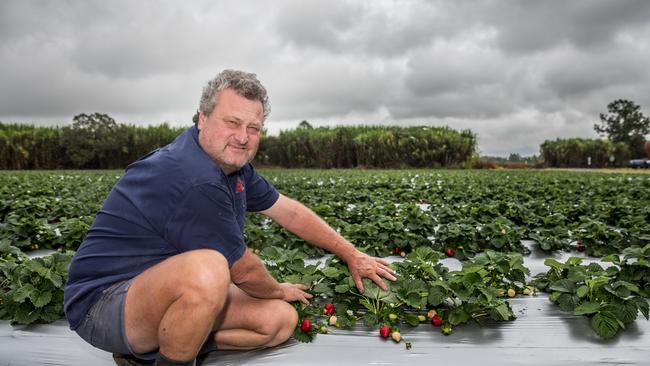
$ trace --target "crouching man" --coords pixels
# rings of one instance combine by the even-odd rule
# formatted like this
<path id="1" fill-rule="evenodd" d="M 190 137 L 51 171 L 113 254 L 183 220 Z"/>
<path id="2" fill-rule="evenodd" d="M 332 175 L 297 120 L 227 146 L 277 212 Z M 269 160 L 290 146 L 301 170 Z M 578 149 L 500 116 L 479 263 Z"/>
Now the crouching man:
<path id="1" fill-rule="evenodd" d="M 117 365 L 136 365 L 150 363 L 161 365 L 193 365 L 198 354 L 216 349 L 242 350 L 279 345 L 290 337 L 297 323 L 297 314 L 290 302 L 299 301 L 306 303 L 311 296 L 301 284 L 279 283 L 269 275 L 262 261 L 245 246 L 243 231 L 246 211 L 261 212 L 301 238 L 338 256 L 347 263 L 359 290 L 363 291 L 362 278 L 369 278 L 386 290 L 382 277 L 391 280 L 395 279 L 385 260 L 361 253 L 304 205 L 281 194 L 249 164 L 257 152 L 261 129 L 270 110 L 266 91 L 254 74 L 227 69 L 212 79 L 203 90 L 194 125 L 168 145 L 149 154 L 130 165 L 109 194 L 71 264 L 65 291 L 64 309 L 71 328 L 93 346 L 112 353 Z"/>

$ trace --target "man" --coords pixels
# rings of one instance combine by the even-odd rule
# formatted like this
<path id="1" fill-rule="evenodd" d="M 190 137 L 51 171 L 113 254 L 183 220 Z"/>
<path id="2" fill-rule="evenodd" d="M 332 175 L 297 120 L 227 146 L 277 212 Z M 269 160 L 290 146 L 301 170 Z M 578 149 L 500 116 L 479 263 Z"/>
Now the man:
<path id="1" fill-rule="evenodd" d="M 386 285 L 380 277 L 395 280 L 387 262 L 360 252 L 305 206 L 279 193 L 249 165 L 257 150 L 264 121 L 270 110 L 266 91 L 254 74 L 226 69 L 207 84 L 203 91 L 195 125 L 165 147 L 151 153 L 130 165 L 111 191 L 71 264 L 65 291 L 65 313 L 71 327 L 85 340 L 96 347 L 113 353 L 116 364 L 139 364 L 155 359 L 156 365 L 193 365 L 199 352 L 214 349 L 249 349 L 275 346 L 289 338 L 297 323 L 297 314 L 289 302 L 298 301 L 306 303 L 311 296 L 302 284 L 278 283 L 269 274 L 260 259 L 246 248 L 243 237 L 244 211 L 259 211 L 302 238 L 337 255 L 346 262 L 358 288 L 363 292 L 362 278 L 369 278 L 386 290 Z"/>

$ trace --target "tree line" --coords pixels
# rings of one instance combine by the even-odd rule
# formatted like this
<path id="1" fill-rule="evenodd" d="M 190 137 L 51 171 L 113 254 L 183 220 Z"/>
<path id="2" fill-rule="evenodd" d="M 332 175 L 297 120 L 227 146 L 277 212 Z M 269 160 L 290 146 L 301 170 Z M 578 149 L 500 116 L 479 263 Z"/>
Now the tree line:
<path id="1" fill-rule="evenodd" d="M 277 136 L 263 136 L 256 161 L 260 165 L 278 166 L 290 168 L 352 168 L 356 167 L 383 168 L 456 166 L 469 161 L 476 152 L 476 136 L 469 130 L 459 132 L 446 127 L 387 127 L 371 126 L 313 128 L 304 120 L 297 129 L 282 132 Z M 166 124 L 144 127 L 118 123 L 107 114 L 95 113 L 75 115 L 71 126 L 59 127 L 37 127 L 28 125 L 0 123 L 0 169 L 120 169 L 156 148 L 166 145 L 188 127 L 171 127 Z"/>
<path id="2" fill-rule="evenodd" d="M 257 160 L 263 163 L 292 168 L 317 168 L 321 169 L 365 167 L 370 168 L 398 168 L 407 167 L 424 168 L 457 166 L 469 162 L 476 151 L 477 138 L 470 130 L 457 131 L 446 127 L 346 126 L 313 128 L 307 121 L 303 121 L 296 129 L 281 132 L 278 136 L 267 136 L 261 144 Z"/>
<path id="3" fill-rule="evenodd" d="M 37 127 L 29 125 L 0 123 L 0 169 L 103 169 L 122 168 L 154 149 L 170 142 L 186 128 L 173 128 L 166 124 L 144 127 L 118 123 L 106 114 L 95 113 L 93 114 L 81 114 L 74 117 L 72 125 L 63 127 Z"/>
<path id="4" fill-rule="evenodd" d="M 344 126 L 315 128 L 304 120 L 296 129 L 283 131 L 276 137 L 263 134 L 256 160 L 257 164 L 293 168 L 400 168 L 471 167 L 477 158 L 477 136 L 469 130 L 457 131 L 447 127 Z M 187 127 L 171 127 L 167 124 L 144 127 L 119 123 L 105 113 L 75 115 L 71 126 L 59 127 L 37 127 L 19 124 L 0 124 L 0 169 L 120 169 L 156 148 L 167 145 Z M 640 112 L 640 107 L 631 101 L 620 99 L 608 104 L 608 114 L 600 114 L 600 124 L 594 124 L 594 130 L 608 139 L 592 139 L 574 138 L 547 140 L 540 147 L 540 158 L 547 167 L 606 167 L 625 166 L 630 159 L 644 157 L 645 136 L 650 132 L 650 119 Z"/>
<path id="5" fill-rule="evenodd" d="M 608 104 L 608 114 L 600 113 L 600 122 L 594 125 L 594 130 L 608 139 L 591 139 L 575 138 L 547 140 L 540 146 L 540 154 L 547 166 L 556 167 L 612 167 L 625 166 L 630 159 L 646 157 L 645 148 L 645 136 L 650 133 L 650 119 L 640 111 L 640 106 L 631 101 L 623 99 L 617 99 Z"/>

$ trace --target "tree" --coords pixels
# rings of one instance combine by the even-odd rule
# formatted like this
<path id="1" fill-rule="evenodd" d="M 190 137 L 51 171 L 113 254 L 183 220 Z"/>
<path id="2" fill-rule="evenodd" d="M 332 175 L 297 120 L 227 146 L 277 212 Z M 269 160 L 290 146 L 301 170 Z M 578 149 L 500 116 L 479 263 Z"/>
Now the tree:
<path id="1" fill-rule="evenodd" d="M 604 135 L 613 142 L 623 142 L 627 144 L 633 156 L 643 156 L 644 150 L 645 136 L 650 133 L 650 119 L 644 115 L 640 110 L 640 106 L 631 101 L 620 99 L 608 104 L 608 114 L 600 114 L 600 124 L 595 124 L 594 128 L 597 133 Z"/>
<path id="2" fill-rule="evenodd" d="M 73 119 L 72 127 L 64 129 L 64 138 L 65 144 L 68 150 L 68 155 L 73 164 L 77 168 L 105 168 L 113 165 L 114 159 L 119 158 L 123 145 L 122 141 L 119 141 L 121 126 L 117 124 L 113 118 L 106 114 L 98 113 L 91 114 L 82 114 L 76 115 Z"/>
<path id="3" fill-rule="evenodd" d="M 508 161 L 513 162 L 520 162 L 522 159 L 520 155 L 521 154 L 515 153 L 511 153 L 508 158 Z"/>
<path id="4" fill-rule="evenodd" d="M 300 122 L 297 128 L 302 129 L 313 129 L 313 127 L 308 121 L 304 120 Z"/>

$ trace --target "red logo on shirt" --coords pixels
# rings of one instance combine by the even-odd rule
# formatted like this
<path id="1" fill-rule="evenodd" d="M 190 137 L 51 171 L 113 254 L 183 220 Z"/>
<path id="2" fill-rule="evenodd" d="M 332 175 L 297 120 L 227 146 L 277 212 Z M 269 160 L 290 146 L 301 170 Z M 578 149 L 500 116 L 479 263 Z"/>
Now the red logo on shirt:
<path id="1" fill-rule="evenodd" d="M 237 179 L 236 188 L 236 192 L 239 193 L 240 193 L 244 191 L 244 187 L 243 183 L 240 178 Z"/>

